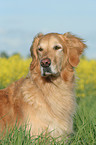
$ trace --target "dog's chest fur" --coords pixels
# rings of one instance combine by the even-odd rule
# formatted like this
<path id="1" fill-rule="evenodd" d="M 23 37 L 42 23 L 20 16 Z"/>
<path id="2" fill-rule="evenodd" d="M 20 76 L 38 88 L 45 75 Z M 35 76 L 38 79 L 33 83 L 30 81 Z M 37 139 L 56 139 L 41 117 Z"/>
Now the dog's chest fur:
<path id="1" fill-rule="evenodd" d="M 36 78 L 32 80 L 31 79 L 27 79 L 25 83 L 24 83 L 22 87 L 22 91 L 24 99 L 25 104 L 24 116 L 25 120 L 28 119 L 29 125 L 32 129 L 32 135 L 33 133 L 37 134 L 43 130 L 48 128 L 48 131 L 52 131 L 52 130 L 56 129 L 53 134 L 54 134 L 57 136 L 65 133 L 66 131 L 68 133 L 72 132 L 72 114 L 73 116 L 75 106 L 74 101 L 73 93 L 71 87 L 68 87 L 68 84 L 64 83 L 64 82 L 59 76 L 59 78 L 51 82 L 46 82 L 44 83 L 40 78 L 38 79 Z M 34 80 L 37 79 L 36 81 Z"/>

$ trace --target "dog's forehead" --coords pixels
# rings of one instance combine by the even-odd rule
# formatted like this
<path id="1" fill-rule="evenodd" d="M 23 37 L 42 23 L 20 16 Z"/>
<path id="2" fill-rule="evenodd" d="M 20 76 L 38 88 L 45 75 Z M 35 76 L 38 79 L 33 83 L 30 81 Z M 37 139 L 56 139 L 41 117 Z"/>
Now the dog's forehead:
<path id="1" fill-rule="evenodd" d="M 44 35 L 42 39 L 40 40 L 39 45 L 44 48 L 48 46 L 53 46 L 60 43 L 61 42 L 59 36 L 55 34 L 56 35 L 53 34 L 49 34 L 51 35 Z"/>

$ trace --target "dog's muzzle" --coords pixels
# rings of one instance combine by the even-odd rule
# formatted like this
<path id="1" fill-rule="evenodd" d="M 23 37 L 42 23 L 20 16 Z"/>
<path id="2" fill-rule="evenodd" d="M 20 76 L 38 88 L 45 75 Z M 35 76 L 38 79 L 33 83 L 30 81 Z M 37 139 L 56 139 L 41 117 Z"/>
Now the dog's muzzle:
<path id="1" fill-rule="evenodd" d="M 51 60 L 49 58 L 45 58 L 40 61 L 41 69 L 41 75 L 43 76 L 47 76 L 52 74 L 51 69 L 50 65 L 51 67 Z"/>

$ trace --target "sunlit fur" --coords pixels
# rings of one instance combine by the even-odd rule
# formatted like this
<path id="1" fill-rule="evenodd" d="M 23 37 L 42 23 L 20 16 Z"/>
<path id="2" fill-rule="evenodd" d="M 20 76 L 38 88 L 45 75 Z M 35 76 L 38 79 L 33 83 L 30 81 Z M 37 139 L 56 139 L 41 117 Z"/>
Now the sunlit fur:
<path id="1" fill-rule="evenodd" d="M 23 79 L 21 79 L 11 85 L 7 88 L 0 90 L 0 125 L 1 133 L 7 125 L 12 127 L 16 123 L 16 119 L 19 125 L 24 125 L 27 121 L 27 128 L 28 130 L 31 126 L 31 135 L 36 135 L 40 134 L 44 130 L 48 129 L 49 132 L 53 130 L 55 130 L 50 134 L 54 137 L 67 134 L 72 133 L 73 129 L 73 124 L 72 117 L 75 111 L 75 107 L 74 86 L 74 67 L 76 67 L 77 66 L 79 62 L 79 58 L 83 51 L 86 46 L 82 41 L 82 40 L 69 33 L 65 33 L 64 35 L 55 33 L 50 33 L 45 35 L 41 34 L 37 35 L 34 39 L 33 43 L 30 49 L 32 57 L 32 62 L 30 65 L 30 67 L 28 75 Z M 40 75 L 42 74 L 41 70 L 40 61 L 44 58 L 50 58 L 51 62 L 50 69 L 51 67 L 51 73 L 47 75 L 47 72 L 44 77 Z M 57 50 L 53 49 L 55 45 L 59 45 L 61 48 Z M 44 48 L 42 49 L 44 50 L 40 52 L 38 49 L 40 47 Z"/>

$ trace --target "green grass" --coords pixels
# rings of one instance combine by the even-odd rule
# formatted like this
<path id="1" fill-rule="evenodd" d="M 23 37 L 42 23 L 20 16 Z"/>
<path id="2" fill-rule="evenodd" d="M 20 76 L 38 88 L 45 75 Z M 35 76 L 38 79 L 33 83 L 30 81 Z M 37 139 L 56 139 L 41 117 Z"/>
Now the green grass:
<path id="1" fill-rule="evenodd" d="M 82 98 L 77 98 L 77 106 L 76 115 L 75 113 L 73 120 L 74 118 L 74 134 L 70 135 L 71 136 L 66 139 L 65 138 L 60 141 L 56 141 L 56 138 L 54 138 L 50 137 L 50 133 L 48 134 L 43 135 L 43 133 L 36 138 L 35 139 L 30 136 L 30 131 L 28 132 L 26 132 L 26 125 L 24 130 L 21 126 L 19 129 L 15 126 L 13 130 L 11 130 L 9 134 L 8 130 L 5 136 L 4 136 L 2 140 L 0 140 L 0 145 L 36 145 L 72 145 L 96 145 L 96 91 L 92 86 L 88 85 L 84 91 L 84 92 L 86 95 L 86 97 Z M 78 94 L 78 89 L 77 91 L 77 96 Z M 0 88 L 2 88 L 1 86 Z M 89 91 L 90 90 L 92 91 Z"/>

